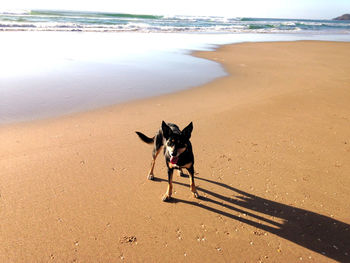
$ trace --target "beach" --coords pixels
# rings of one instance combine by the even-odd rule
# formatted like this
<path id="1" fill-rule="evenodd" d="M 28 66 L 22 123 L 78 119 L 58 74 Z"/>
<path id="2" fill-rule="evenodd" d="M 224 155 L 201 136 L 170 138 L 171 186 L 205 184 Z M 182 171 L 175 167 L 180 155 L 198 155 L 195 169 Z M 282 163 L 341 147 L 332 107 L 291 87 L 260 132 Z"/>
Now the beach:
<path id="1" fill-rule="evenodd" d="M 0 262 L 302 262 L 350 262 L 350 256 L 350 160 L 350 42 L 295 41 L 281 42 L 244 43 L 220 46 L 217 50 L 194 52 L 194 56 L 211 60 L 221 64 L 228 74 L 203 85 L 173 93 L 138 99 L 116 105 L 64 116 L 0 126 L 0 218 Z M 174 201 L 168 203 L 160 201 L 168 185 L 163 155 L 156 161 L 154 182 L 146 179 L 151 160 L 152 147 L 143 143 L 136 137 L 135 130 L 152 137 L 159 128 L 162 120 L 178 124 L 182 128 L 192 121 L 194 126 L 191 140 L 195 157 L 195 181 L 201 199 L 193 198 L 189 189 L 189 179 L 174 175 Z"/>
<path id="2" fill-rule="evenodd" d="M 219 62 L 196 57 L 189 55 L 194 51 L 211 51 L 222 45 L 228 44 L 249 42 L 292 41 L 304 40 L 341 41 L 350 42 L 350 34 L 337 34 L 330 32 L 323 34 L 317 31 L 312 34 L 303 33 L 299 34 L 258 34 L 248 33 L 233 34 L 147 33 L 62 32 L 26 32 L 16 31 L 14 32 L 1 32 L 2 40 L 0 44 L 0 125 L 56 117 L 74 113 L 87 111 L 139 99 L 172 93 L 191 88 L 210 82 L 227 74 Z"/>

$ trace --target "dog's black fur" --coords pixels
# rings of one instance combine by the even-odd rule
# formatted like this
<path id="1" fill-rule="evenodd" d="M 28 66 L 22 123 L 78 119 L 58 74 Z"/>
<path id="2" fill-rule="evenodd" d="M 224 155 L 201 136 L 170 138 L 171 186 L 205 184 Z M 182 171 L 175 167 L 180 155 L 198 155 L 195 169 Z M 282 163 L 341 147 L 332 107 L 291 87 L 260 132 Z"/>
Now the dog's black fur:
<path id="1" fill-rule="evenodd" d="M 168 188 L 166 193 L 163 197 L 163 201 L 167 201 L 171 200 L 172 190 L 172 178 L 174 169 L 178 169 L 180 171 L 180 175 L 183 175 L 182 168 L 186 168 L 190 175 L 190 188 L 195 198 L 199 198 L 194 182 L 194 157 L 190 140 L 191 135 L 193 128 L 192 122 L 181 131 L 177 125 L 170 123 L 165 123 L 163 120 L 161 127 L 157 133 L 153 138 L 150 138 L 140 132 L 136 132 L 140 139 L 146 143 L 150 144 L 154 144 L 152 155 L 152 159 L 151 168 L 148 175 L 148 180 L 153 180 L 154 176 L 153 171 L 156 158 L 164 145 L 164 154 L 166 163 L 168 170 Z"/>

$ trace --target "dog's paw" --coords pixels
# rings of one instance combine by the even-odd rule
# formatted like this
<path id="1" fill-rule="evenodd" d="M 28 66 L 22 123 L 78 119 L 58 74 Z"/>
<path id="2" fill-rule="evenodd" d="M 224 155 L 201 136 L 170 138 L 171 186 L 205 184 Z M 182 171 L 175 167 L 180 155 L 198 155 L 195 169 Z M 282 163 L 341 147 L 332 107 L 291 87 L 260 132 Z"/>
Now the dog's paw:
<path id="1" fill-rule="evenodd" d="M 154 180 L 154 175 L 153 174 L 149 174 L 147 177 L 148 180 Z"/>
<path id="2" fill-rule="evenodd" d="M 193 196 L 198 199 L 200 198 L 200 197 L 197 191 L 193 193 Z"/>
<path id="3" fill-rule="evenodd" d="M 172 198 L 170 198 L 172 197 L 166 194 L 162 197 L 162 201 L 164 202 L 168 202 L 171 201 Z"/>
<path id="4" fill-rule="evenodd" d="M 188 175 L 182 172 L 181 172 L 178 174 L 182 177 L 186 177 L 184 178 L 190 177 Z"/>

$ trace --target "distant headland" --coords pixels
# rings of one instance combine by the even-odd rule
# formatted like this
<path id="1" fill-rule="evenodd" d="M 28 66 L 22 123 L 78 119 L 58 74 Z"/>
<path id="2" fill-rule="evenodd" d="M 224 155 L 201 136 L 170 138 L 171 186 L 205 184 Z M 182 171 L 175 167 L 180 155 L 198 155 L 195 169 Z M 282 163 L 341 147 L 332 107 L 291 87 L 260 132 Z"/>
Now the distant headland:
<path id="1" fill-rule="evenodd" d="M 350 20 L 350 14 L 344 14 L 344 15 L 334 18 L 333 20 Z"/>

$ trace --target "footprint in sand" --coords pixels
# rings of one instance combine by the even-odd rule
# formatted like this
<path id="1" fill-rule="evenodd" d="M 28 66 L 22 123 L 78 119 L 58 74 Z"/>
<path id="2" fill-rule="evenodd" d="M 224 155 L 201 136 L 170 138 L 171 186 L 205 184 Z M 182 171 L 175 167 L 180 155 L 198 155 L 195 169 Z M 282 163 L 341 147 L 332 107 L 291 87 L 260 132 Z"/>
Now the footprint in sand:
<path id="1" fill-rule="evenodd" d="M 204 236 L 197 236 L 196 239 L 198 242 L 205 242 L 206 241 L 206 237 Z"/>
<path id="2" fill-rule="evenodd" d="M 124 236 L 120 239 L 120 243 L 127 244 L 127 243 L 132 244 L 132 243 L 137 244 L 137 240 L 136 236 Z"/>
<path id="3" fill-rule="evenodd" d="M 200 226 L 203 231 L 207 232 L 206 226 L 203 224 L 200 225 Z"/>
<path id="4" fill-rule="evenodd" d="M 223 251 L 222 250 L 222 249 L 223 248 L 219 247 L 214 248 L 219 252 Z"/>
<path id="5" fill-rule="evenodd" d="M 183 239 L 181 235 L 181 231 L 178 227 L 178 229 L 176 229 L 176 235 L 179 240 L 182 240 Z"/>

